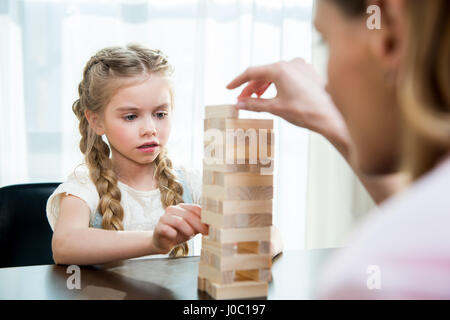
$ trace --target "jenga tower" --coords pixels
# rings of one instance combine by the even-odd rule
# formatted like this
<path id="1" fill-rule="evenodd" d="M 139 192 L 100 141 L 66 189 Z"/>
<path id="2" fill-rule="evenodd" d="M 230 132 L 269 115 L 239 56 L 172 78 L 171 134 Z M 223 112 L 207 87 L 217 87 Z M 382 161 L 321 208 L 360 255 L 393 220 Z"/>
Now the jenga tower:
<path id="1" fill-rule="evenodd" d="M 273 160 L 271 156 L 273 152 L 273 120 L 251 119 L 239 119 L 238 112 L 233 105 L 222 105 L 218 106 L 207 106 L 205 111 L 205 152 L 203 177 L 202 222 L 210 225 L 209 235 L 202 238 L 202 249 L 198 277 L 198 289 L 206 292 L 215 299 L 233 299 L 257 297 L 266 297 L 268 293 L 268 283 L 271 279 L 271 259 L 270 248 L 272 217 L 273 179 Z"/>

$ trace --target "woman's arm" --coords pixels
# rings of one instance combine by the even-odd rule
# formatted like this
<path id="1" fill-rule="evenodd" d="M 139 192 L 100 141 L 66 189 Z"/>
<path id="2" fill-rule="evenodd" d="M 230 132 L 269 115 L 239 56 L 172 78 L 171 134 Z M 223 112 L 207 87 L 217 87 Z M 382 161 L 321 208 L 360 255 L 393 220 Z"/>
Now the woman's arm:
<path id="1" fill-rule="evenodd" d="M 269 112 L 282 118 L 297 126 L 309 129 L 322 135 L 336 147 L 352 168 L 376 203 L 378 204 L 398 191 L 403 185 L 406 178 L 398 174 L 382 176 L 365 176 L 358 170 L 357 165 L 352 157 L 352 142 L 344 120 L 325 88 L 325 84 L 315 71 L 312 65 L 306 63 L 303 59 L 297 58 L 288 62 L 284 61 L 263 66 L 251 67 L 237 77 L 227 85 L 227 89 L 234 89 L 245 83 L 247 83 L 238 98 L 237 108 L 259 112 Z M 276 86 L 277 94 L 274 98 L 264 99 L 260 97 L 272 83 Z M 252 94 L 256 94 L 258 98 L 251 98 Z"/>
<path id="2" fill-rule="evenodd" d="M 90 210 L 86 203 L 78 197 L 62 195 L 60 201 L 60 214 L 56 224 L 52 240 L 53 260 L 58 264 L 69 264 L 86 265 L 106 263 L 112 261 L 132 258 L 147 255 L 165 253 L 153 247 L 153 232 L 139 231 L 115 231 L 89 228 L 89 222 Z"/>

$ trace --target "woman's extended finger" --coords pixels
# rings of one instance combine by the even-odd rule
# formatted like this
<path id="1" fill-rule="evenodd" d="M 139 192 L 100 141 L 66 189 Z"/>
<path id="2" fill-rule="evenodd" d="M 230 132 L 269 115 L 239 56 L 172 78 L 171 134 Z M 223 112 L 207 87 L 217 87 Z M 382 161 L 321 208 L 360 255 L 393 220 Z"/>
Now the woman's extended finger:
<path id="1" fill-rule="evenodd" d="M 225 88 L 233 89 L 238 87 L 244 83 L 254 80 L 257 81 L 264 81 L 269 82 L 274 81 L 277 73 L 276 68 L 277 70 L 277 64 L 271 64 L 267 65 L 253 67 L 249 67 L 246 71 L 239 75 L 228 84 Z"/>
<path id="2" fill-rule="evenodd" d="M 251 97 L 254 92 L 258 95 L 256 96 L 261 96 L 271 84 L 271 82 L 265 81 L 256 81 L 252 80 L 246 86 L 238 97 L 238 100 L 245 98 Z"/>
<path id="3" fill-rule="evenodd" d="M 276 103 L 275 105 L 274 100 L 275 98 L 268 99 L 258 98 L 248 98 L 241 100 L 237 103 L 236 108 L 239 109 L 252 111 L 259 112 L 267 112 L 275 114 L 275 109 Z"/>

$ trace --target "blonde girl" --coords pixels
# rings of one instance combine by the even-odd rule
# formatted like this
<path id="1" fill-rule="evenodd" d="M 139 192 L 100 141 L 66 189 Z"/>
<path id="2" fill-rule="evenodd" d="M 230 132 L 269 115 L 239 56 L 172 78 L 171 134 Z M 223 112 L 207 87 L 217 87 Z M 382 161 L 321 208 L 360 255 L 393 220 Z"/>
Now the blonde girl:
<path id="1" fill-rule="evenodd" d="M 66 181 L 56 189 L 47 201 L 47 217 L 54 232 L 52 241 L 53 257 L 57 264 L 95 264 L 150 255 L 167 254 L 171 256 L 182 256 L 192 252 L 193 237 L 199 233 L 207 234 L 208 228 L 200 221 L 201 207 L 192 203 L 199 203 L 201 179 L 195 172 L 181 168 L 174 168 L 167 154 L 166 145 L 171 129 L 173 106 L 173 91 L 170 79 L 173 70 L 162 51 L 148 49 L 136 44 L 131 44 L 124 47 L 109 47 L 101 50 L 91 57 L 84 68 L 83 77 L 78 88 L 79 97 L 73 104 L 72 108 L 79 121 L 79 130 L 81 135 L 80 150 L 84 154 L 85 164 L 76 168 Z"/>

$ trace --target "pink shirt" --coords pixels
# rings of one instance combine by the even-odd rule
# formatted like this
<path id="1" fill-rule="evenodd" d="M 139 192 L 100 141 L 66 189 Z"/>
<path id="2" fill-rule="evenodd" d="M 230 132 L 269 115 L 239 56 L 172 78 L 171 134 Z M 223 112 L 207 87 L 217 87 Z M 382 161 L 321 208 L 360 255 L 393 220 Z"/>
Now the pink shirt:
<path id="1" fill-rule="evenodd" d="M 342 249 L 333 256 L 322 271 L 317 292 L 317 298 L 339 299 L 450 299 L 450 156 L 448 156 L 431 171 L 406 190 L 386 201 L 363 221 L 349 239 L 350 246 Z"/>

